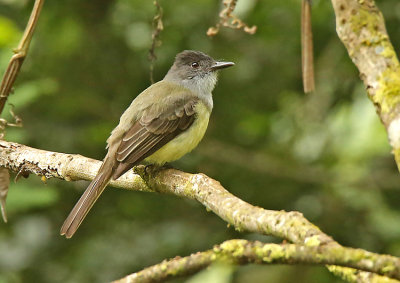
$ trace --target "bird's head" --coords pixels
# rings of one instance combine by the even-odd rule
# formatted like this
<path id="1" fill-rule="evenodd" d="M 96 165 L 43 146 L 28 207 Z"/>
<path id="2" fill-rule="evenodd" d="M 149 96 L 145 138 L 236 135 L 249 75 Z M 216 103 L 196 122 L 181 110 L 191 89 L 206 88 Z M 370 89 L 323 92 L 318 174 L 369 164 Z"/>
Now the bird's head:
<path id="1" fill-rule="evenodd" d="M 191 89 L 195 89 L 201 92 L 211 92 L 215 85 L 217 80 L 217 70 L 229 67 L 235 64 L 232 62 L 217 61 L 204 53 L 199 51 L 185 50 L 177 55 L 173 64 L 166 76 L 165 79 L 179 83 Z"/>

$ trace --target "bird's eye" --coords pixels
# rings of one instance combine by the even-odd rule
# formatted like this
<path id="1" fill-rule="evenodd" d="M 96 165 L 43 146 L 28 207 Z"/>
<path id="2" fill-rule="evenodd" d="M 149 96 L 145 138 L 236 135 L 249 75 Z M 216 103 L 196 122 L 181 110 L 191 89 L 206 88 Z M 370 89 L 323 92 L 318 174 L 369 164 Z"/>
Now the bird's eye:
<path id="1" fill-rule="evenodd" d="M 198 68 L 199 67 L 199 63 L 197 62 L 193 62 L 191 65 L 192 68 Z"/>

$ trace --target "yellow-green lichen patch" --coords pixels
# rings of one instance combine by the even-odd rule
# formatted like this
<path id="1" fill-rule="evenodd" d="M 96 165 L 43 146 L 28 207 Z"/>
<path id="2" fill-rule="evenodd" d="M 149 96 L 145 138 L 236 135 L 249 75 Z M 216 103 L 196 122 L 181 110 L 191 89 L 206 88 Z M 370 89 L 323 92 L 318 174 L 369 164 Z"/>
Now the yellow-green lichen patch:
<path id="1" fill-rule="evenodd" d="M 347 261 L 357 264 L 357 263 L 361 263 L 365 266 L 372 267 L 374 264 L 374 258 L 370 255 L 372 254 L 366 254 L 365 251 L 364 251 L 360 249 L 356 249 L 351 253 L 351 257 L 347 259 L 349 260 Z M 340 248 L 340 253 L 336 253 L 336 257 L 341 258 L 346 258 L 347 254 L 346 250 L 342 248 Z"/>
<path id="2" fill-rule="evenodd" d="M 395 265 L 394 267 L 393 263 L 388 262 L 387 264 L 389 265 L 384 266 L 381 271 L 385 274 L 385 273 L 389 273 L 395 270 Z"/>
<path id="3" fill-rule="evenodd" d="M 359 34 L 363 31 L 361 38 L 362 38 L 361 44 L 365 46 L 376 47 L 375 50 L 376 54 L 380 54 L 386 58 L 396 58 L 396 54 L 391 44 L 388 36 L 385 32 L 384 29 L 380 28 L 379 23 L 382 22 L 381 15 L 380 13 L 359 9 L 358 13 L 352 16 L 350 21 L 352 29 L 355 33 Z"/>
<path id="4" fill-rule="evenodd" d="M 193 184 L 191 181 L 187 181 L 185 185 L 184 184 L 183 189 L 184 195 L 189 196 L 191 197 L 193 194 L 194 189 L 193 188 L 194 185 Z"/>
<path id="5" fill-rule="evenodd" d="M 318 246 L 321 244 L 319 238 L 318 234 L 313 236 L 305 239 L 305 245 L 309 247 L 313 247 Z"/>
<path id="6" fill-rule="evenodd" d="M 388 114 L 393 108 L 394 110 L 399 103 L 400 105 L 400 71 L 399 67 L 394 69 L 387 69 L 379 76 L 378 81 L 378 88 L 375 94 L 371 98 L 374 103 L 379 105 L 381 110 L 381 114 Z"/>
<path id="7" fill-rule="evenodd" d="M 160 268 L 162 271 L 166 271 L 168 269 L 168 265 L 165 263 L 163 264 L 162 264 Z"/>
<path id="8" fill-rule="evenodd" d="M 244 255 L 245 246 L 247 242 L 246 240 L 230 240 L 225 242 L 218 246 L 215 246 L 213 249 L 214 256 L 213 257 L 213 261 L 215 260 L 231 264 L 236 264 L 239 258 L 243 257 Z"/>
<path id="9" fill-rule="evenodd" d="M 383 50 L 380 54 L 386 58 L 391 58 L 393 59 L 395 64 L 398 65 L 398 62 L 396 54 L 392 45 L 387 37 L 383 40 L 381 42 L 383 49 Z"/>
<path id="10" fill-rule="evenodd" d="M 235 225 L 235 231 L 240 232 L 240 233 L 244 232 L 244 229 L 240 227 L 236 227 Z"/>
<path id="11" fill-rule="evenodd" d="M 289 257 L 291 253 L 295 252 L 295 250 L 290 251 L 287 249 L 293 248 L 295 249 L 294 245 L 282 246 L 274 244 L 270 244 L 264 246 L 260 248 L 259 247 L 257 252 L 255 253 L 261 257 L 263 262 L 268 263 L 270 263 L 280 259 L 288 258 Z"/>
<path id="12" fill-rule="evenodd" d="M 233 256 L 235 258 L 242 257 L 244 254 L 245 246 L 247 242 L 246 240 L 230 240 L 232 241 L 228 241 L 221 244 L 220 248 L 221 248 L 223 253 L 229 255 Z"/>
<path id="13" fill-rule="evenodd" d="M 327 266 L 329 271 L 341 277 L 342 279 L 347 281 L 348 282 L 358 282 L 357 277 L 357 275 L 359 271 L 351 268 L 348 268 L 330 265 L 331 266 Z"/>
<path id="14" fill-rule="evenodd" d="M 357 13 L 353 15 L 350 19 L 351 26 L 353 31 L 358 34 L 363 28 L 367 28 L 372 34 L 376 34 L 376 28 L 377 24 L 379 21 L 380 14 L 369 11 L 363 10 L 364 9 L 359 9 Z"/>

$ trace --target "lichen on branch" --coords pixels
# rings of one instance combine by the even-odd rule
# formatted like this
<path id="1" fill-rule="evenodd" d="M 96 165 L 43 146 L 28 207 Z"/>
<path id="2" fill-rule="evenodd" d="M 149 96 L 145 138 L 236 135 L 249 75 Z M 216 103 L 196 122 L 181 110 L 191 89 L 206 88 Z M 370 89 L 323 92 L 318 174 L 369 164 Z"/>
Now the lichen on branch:
<path id="1" fill-rule="evenodd" d="M 238 230 L 254 232 L 278 237 L 304 247 L 305 251 L 316 249 L 325 254 L 326 250 L 335 255 L 335 260 L 349 260 L 346 265 L 400 279 L 400 259 L 391 256 L 387 256 L 370 253 L 366 251 L 347 248 L 341 246 L 317 227 L 304 218 L 302 214 L 297 212 L 273 211 L 250 205 L 230 193 L 217 181 L 210 178 L 203 174 L 190 174 L 175 169 L 157 168 L 147 168 L 143 166 L 137 166 L 134 171 L 129 172 L 117 180 L 110 183 L 111 186 L 133 190 L 167 193 L 196 200 L 233 226 Z M 31 173 L 48 178 L 57 178 L 69 181 L 74 180 L 91 180 L 96 174 L 101 162 L 79 155 L 51 152 L 32 148 L 19 144 L 0 140 L 0 166 L 26 175 Z M 336 271 L 347 271 L 349 269 L 337 266 Z M 375 274 L 366 274 L 372 278 L 381 278 Z M 348 255 L 346 251 L 352 251 L 353 257 Z M 322 264 L 330 262 L 318 262 Z M 226 250 L 229 246 L 225 245 Z M 237 249 L 235 253 L 241 250 Z"/>
<path id="2" fill-rule="evenodd" d="M 398 168 L 400 169 L 400 64 L 385 27 L 384 18 L 373 0 L 332 0 L 336 16 L 336 25 L 337 33 L 347 49 L 349 56 L 357 67 L 366 88 L 369 97 L 374 104 L 378 114 L 388 133 L 389 141 L 392 146 Z"/>
<path id="3" fill-rule="evenodd" d="M 335 264 L 335 270 L 340 266 L 347 266 L 363 270 L 372 271 L 382 275 L 398 278 L 400 260 L 394 257 L 383 255 L 378 255 L 358 249 L 346 248 L 338 246 L 311 246 L 292 244 L 268 244 L 257 241 L 237 240 L 228 240 L 210 250 L 196 253 L 186 257 L 177 257 L 160 263 L 144 269 L 138 272 L 134 273 L 114 282 L 119 283 L 158 282 L 162 282 L 171 278 L 186 276 L 193 274 L 202 269 L 214 263 L 219 262 L 227 263 L 233 265 L 243 265 L 253 263 L 260 264 Z"/>

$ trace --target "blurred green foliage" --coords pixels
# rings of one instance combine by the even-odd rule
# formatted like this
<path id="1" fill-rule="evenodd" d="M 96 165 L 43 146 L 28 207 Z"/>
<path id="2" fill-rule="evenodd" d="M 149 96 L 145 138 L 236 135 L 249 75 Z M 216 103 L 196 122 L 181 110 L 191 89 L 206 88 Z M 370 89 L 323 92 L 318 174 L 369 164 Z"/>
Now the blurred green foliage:
<path id="1" fill-rule="evenodd" d="M 241 0 L 237 12 L 248 24 L 259 26 L 254 37 L 239 31 L 223 29 L 215 38 L 209 39 L 205 33 L 218 19 L 220 1 L 203 0 L 185 1 L 160 1 L 164 9 L 164 30 L 161 35 L 162 45 L 156 51 L 155 79 L 161 79 L 172 63 L 175 54 L 185 49 L 201 50 L 215 57 L 236 62 L 236 66 L 223 72 L 214 94 L 215 106 L 206 137 L 195 151 L 173 164 L 177 168 L 191 172 L 202 172 L 218 180 L 233 193 L 249 203 L 270 209 L 300 210 L 310 220 L 342 244 L 382 253 L 400 254 L 400 210 L 399 177 L 385 133 L 358 77 L 357 71 L 335 33 L 335 18 L 329 1 L 313 0 L 313 24 L 315 47 L 317 92 L 307 95 L 302 93 L 300 60 L 300 0 L 271 1 Z M 24 128 L 8 128 L 6 139 L 48 150 L 80 154 L 99 159 L 104 157 L 105 140 L 132 99 L 149 85 L 149 62 L 147 58 L 151 40 L 151 23 L 155 10 L 150 0 L 87 1 L 46 1 L 29 53 L 9 100 L 24 123 Z M 88 183 L 50 180 L 44 185 L 36 175 L 11 184 L 8 203 L 9 224 L 0 223 L 0 282 L 103 282 L 118 278 L 168 258 L 207 249 L 227 239 L 242 238 L 276 242 L 280 239 L 235 231 L 198 203 L 172 196 L 108 189 L 100 199 L 74 238 L 69 241 L 58 235 L 61 224 Z M 315 282 L 342 282 L 322 267 L 292 266 L 252 266 L 236 268 L 217 266 L 192 278 L 190 282 Z M 0 0 L 0 71 L 5 69 L 28 19 L 33 1 Z M 399 47 L 400 3 L 396 0 L 377 1 L 385 16 L 393 44 Z M 4 114 L 10 120 L 9 105 Z"/>

